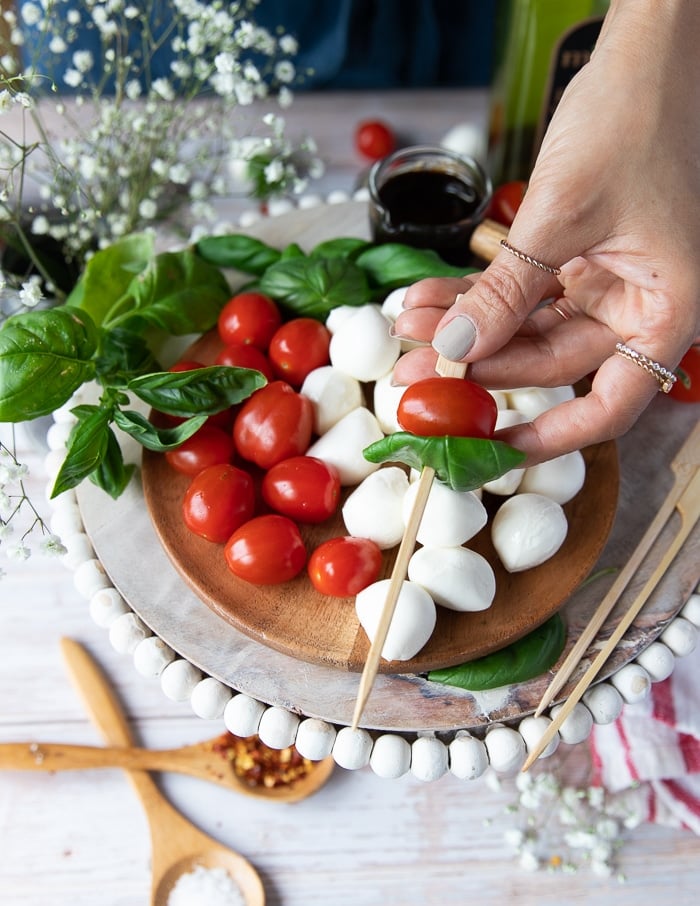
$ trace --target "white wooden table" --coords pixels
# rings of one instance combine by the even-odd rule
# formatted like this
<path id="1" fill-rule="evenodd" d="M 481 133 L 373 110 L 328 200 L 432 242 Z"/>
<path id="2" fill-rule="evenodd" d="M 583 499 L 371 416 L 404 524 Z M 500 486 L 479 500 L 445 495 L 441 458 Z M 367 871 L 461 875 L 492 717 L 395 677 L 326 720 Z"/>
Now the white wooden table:
<path id="1" fill-rule="evenodd" d="M 270 906 L 380 906 L 412 906 L 468 902 L 495 904 L 514 899 L 526 904 L 594 903 L 599 904 L 695 904 L 700 883 L 700 841 L 690 834 L 647 825 L 628 833 L 619 864 L 628 882 L 599 878 L 583 867 L 576 875 L 529 873 L 518 867 L 502 836 L 514 823 L 504 809 L 516 799 L 511 780 L 496 792 L 483 780 L 463 782 L 450 775 L 426 785 L 409 775 L 395 782 L 378 778 L 368 769 L 353 773 L 337 768 L 328 785 L 310 800 L 289 806 L 260 802 L 188 778 L 164 776 L 161 785 L 174 804 L 205 831 L 248 856 L 261 872 Z M 91 622 L 85 601 L 74 588 L 72 574 L 61 562 L 36 555 L 22 564 L 3 557 L 0 564 L 6 574 L 0 581 L 0 741 L 35 740 L 101 744 L 62 668 L 59 638 L 70 635 L 85 644 L 110 676 L 144 745 L 166 747 L 215 736 L 224 726 L 195 717 L 188 706 L 168 701 L 158 683 L 138 676 L 129 657 L 113 651 L 106 631 Z M 50 774 L 0 773 L 0 902 L 5 906 L 139 906 L 149 901 L 149 837 L 140 806 L 121 771 Z M 352 126 L 361 116 L 384 116 L 417 141 L 437 141 L 455 121 L 484 116 L 483 96 L 456 92 L 447 94 L 299 97 L 287 119 L 315 136 L 330 168 L 319 192 L 351 187 L 362 165 L 352 152 Z M 21 435 L 22 458 L 32 469 L 27 485 L 34 499 L 44 502 L 43 456 Z M 556 756 L 564 776 L 574 779 L 586 773 L 585 745 Z"/>

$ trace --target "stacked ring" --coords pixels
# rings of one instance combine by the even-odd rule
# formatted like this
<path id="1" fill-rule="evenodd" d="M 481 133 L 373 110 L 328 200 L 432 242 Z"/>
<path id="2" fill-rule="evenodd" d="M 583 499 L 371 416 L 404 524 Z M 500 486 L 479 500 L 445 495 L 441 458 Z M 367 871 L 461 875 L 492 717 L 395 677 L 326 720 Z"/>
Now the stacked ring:
<path id="1" fill-rule="evenodd" d="M 656 380 L 659 385 L 659 390 L 666 394 L 670 392 L 677 379 L 675 374 L 664 366 L 648 357 L 642 353 L 638 352 L 622 342 L 617 342 L 615 349 L 616 354 L 628 359 L 648 373 Z"/>

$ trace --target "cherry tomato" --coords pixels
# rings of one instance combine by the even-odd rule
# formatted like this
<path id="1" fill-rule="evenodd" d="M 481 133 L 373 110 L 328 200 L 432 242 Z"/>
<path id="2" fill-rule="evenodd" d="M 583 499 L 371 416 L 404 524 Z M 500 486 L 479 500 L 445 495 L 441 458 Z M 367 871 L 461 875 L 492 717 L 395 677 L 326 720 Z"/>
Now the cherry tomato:
<path id="1" fill-rule="evenodd" d="M 311 401 L 297 392 L 288 384 L 282 381 L 275 381 L 254 392 L 243 404 L 234 421 L 233 434 L 236 447 L 241 456 L 264 469 L 268 469 L 284 459 L 304 454 L 310 443 L 313 425 L 313 407 Z"/>
<path id="2" fill-rule="evenodd" d="M 219 315 L 217 325 L 219 335 L 225 344 L 239 343 L 252 345 L 266 352 L 271 338 L 281 323 L 281 314 L 275 302 L 268 296 L 255 292 L 245 292 L 233 296 L 224 306 Z"/>
<path id="3" fill-rule="evenodd" d="M 330 331 L 320 322 L 311 318 L 296 318 L 284 324 L 276 331 L 269 344 L 268 355 L 277 376 L 298 389 L 310 371 L 329 363 Z"/>
<path id="4" fill-rule="evenodd" d="M 497 414 L 497 405 L 490 393 L 478 384 L 461 378 L 436 377 L 422 380 L 408 386 L 400 399 L 397 410 L 397 420 L 403 430 L 421 436 L 455 436 L 485 438 L 493 436 Z"/>
<path id="5" fill-rule="evenodd" d="M 369 120 L 358 123 L 354 135 L 355 146 L 358 152 L 370 160 L 376 160 L 384 157 L 393 152 L 396 147 L 396 138 L 390 127 L 380 120 Z"/>
<path id="6" fill-rule="evenodd" d="M 296 456 L 284 460 L 276 464 L 265 474 L 262 484 L 262 497 L 272 509 L 302 523 L 316 523 L 323 522 L 336 512 L 340 498 L 340 480 L 336 468 L 317 458 L 306 456 Z"/>
<path id="7" fill-rule="evenodd" d="M 226 345 L 216 357 L 215 364 L 254 369 L 261 372 L 270 382 L 275 376 L 270 361 L 263 351 L 256 347 L 249 344 L 236 343 Z"/>
<path id="8" fill-rule="evenodd" d="M 687 402 L 700 402 L 700 346 L 692 346 L 684 355 L 676 371 L 677 379 L 669 395 L 678 401 Z"/>
<path id="9" fill-rule="evenodd" d="M 342 536 L 329 539 L 314 550 L 309 559 L 307 570 L 313 586 L 322 594 L 340 597 L 353 596 L 378 579 L 382 564 L 382 552 L 376 543 L 369 539 L 350 536 Z"/>
<path id="10" fill-rule="evenodd" d="M 166 452 L 165 457 L 170 466 L 183 474 L 194 476 L 206 468 L 213 465 L 230 462 L 235 452 L 234 444 L 229 432 L 207 422 L 189 438 L 176 448 Z"/>
<path id="11" fill-rule="evenodd" d="M 515 180 L 501 185 L 494 190 L 491 201 L 486 212 L 486 217 L 504 225 L 510 227 L 523 199 L 527 186 L 527 182 Z"/>
<path id="12" fill-rule="evenodd" d="M 297 525 L 287 517 L 276 514 L 268 514 L 251 519 L 235 531 L 226 543 L 224 553 L 228 568 L 239 578 L 258 585 L 275 584 L 291 580 L 302 570 L 306 562 L 306 549 Z"/>
<path id="13" fill-rule="evenodd" d="M 240 526 L 253 517 L 255 509 L 255 492 L 252 478 L 246 471 L 226 463 L 210 466 L 197 474 L 192 480 L 183 498 L 182 510 L 184 522 L 191 531 L 207 540 L 217 543 L 224 543 Z"/>

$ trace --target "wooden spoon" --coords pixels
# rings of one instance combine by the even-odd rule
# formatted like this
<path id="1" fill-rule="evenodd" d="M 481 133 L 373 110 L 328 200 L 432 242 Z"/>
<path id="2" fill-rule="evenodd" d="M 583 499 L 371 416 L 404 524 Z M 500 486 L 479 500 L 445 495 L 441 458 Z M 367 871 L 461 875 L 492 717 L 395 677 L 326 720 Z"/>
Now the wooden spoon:
<path id="1" fill-rule="evenodd" d="M 229 755 L 233 737 L 225 733 L 217 737 L 175 749 L 155 750 L 129 746 L 105 747 L 46 742 L 12 742 L 0 744 L 0 770 L 55 771 L 112 768 L 180 773 L 215 783 L 235 792 L 257 798 L 287 803 L 297 802 L 315 793 L 328 779 L 334 767 L 333 757 L 315 763 L 299 778 L 275 787 L 266 787 L 262 784 L 249 785 L 236 773 L 233 762 Z"/>
<path id="2" fill-rule="evenodd" d="M 128 775 L 141 801 L 149 822 L 152 852 L 152 881 L 151 906 L 166 906 L 171 891 L 180 877 L 199 866 L 209 869 L 222 868 L 227 871 L 239 887 L 247 906 L 265 906 L 265 893 L 261 880 L 256 870 L 244 857 L 222 845 L 190 824 L 163 796 L 148 774 L 140 770 L 130 770 Z M 132 745 L 131 729 L 111 688 L 90 656 L 76 641 L 62 638 L 61 647 L 70 674 L 91 716 L 108 742 L 125 746 Z"/>

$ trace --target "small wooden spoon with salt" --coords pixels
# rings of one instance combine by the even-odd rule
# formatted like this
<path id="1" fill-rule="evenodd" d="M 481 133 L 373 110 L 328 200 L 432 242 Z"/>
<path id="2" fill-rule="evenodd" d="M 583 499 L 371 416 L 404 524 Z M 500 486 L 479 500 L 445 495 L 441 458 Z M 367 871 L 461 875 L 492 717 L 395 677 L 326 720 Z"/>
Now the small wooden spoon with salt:
<path id="1" fill-rule="evenodd" d="M 152 852 L 152 881 L 151 906 L 166 906 L 172 890 L 180 877 L 199 867 L 206 869 L 224 869 L 239 888 L 247 906 L 265 906 L 265 891 L 257 871 L 243 856 L 219 843 L 193 826 L 166 800 L 148 774 L 139 770 L 131 770 L 127 773 L 140 799 L 149 822 Z M 62 652 L 71 677 L 94 721 L 99 727 L 106 741 L 115 745 L 130 746 L 133 742 L 130 727 L 109 685 L 87 651 L 78 642 L 65 638 L 61 642 Z"/>

